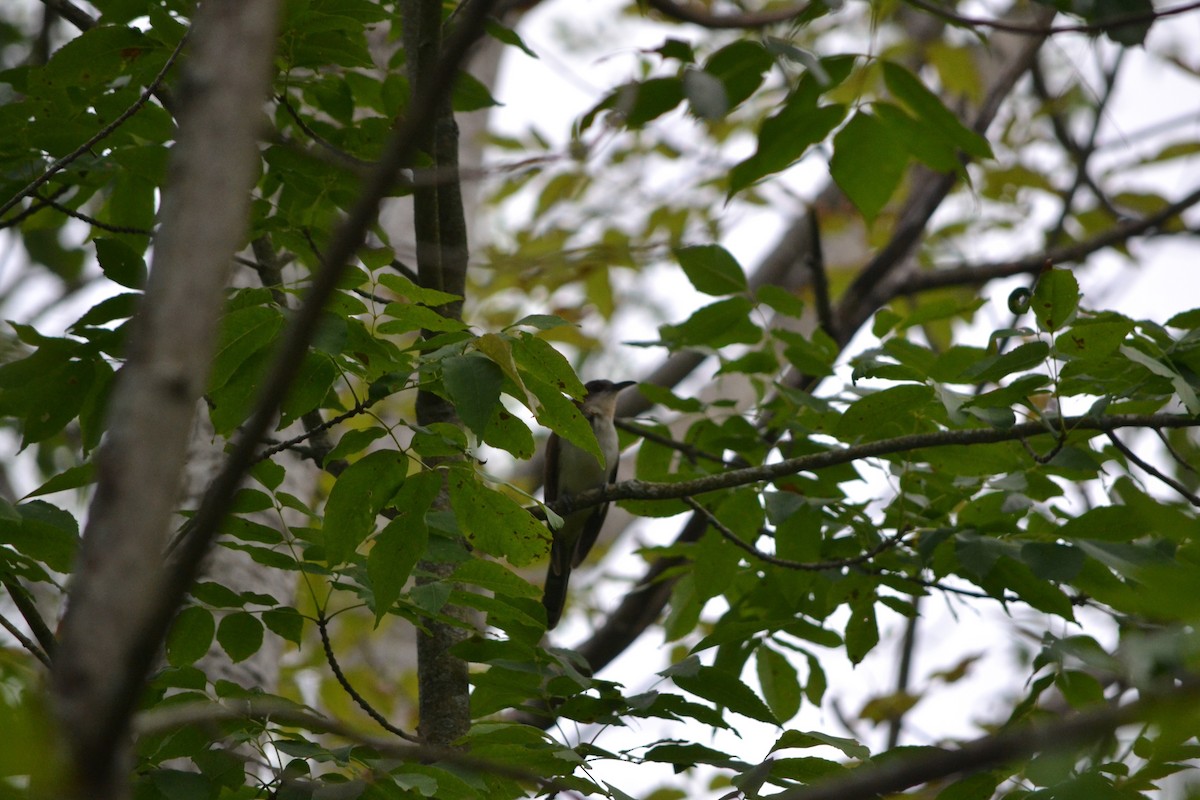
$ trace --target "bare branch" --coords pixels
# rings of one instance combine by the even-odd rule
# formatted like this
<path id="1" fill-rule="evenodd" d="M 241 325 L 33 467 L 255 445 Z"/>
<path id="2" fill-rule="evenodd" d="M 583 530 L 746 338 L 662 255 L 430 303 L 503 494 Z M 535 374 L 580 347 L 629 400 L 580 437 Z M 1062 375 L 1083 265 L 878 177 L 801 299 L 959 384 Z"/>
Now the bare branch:
<path id="1" fill-rule="evenodd" d="M 912 5 L 945 20 L 964 26 L 989 28 L 1010 33 L 1035 37 L 1067 33 L 1100 33 L 1129 26 L 1140 25 L 1162 18 L 1187 13 L 1200 7 L 1200 0 L 1159 10 L 1115 15 L 1101 22 L 1073 24 L 1057 26 L 1023 25 L 992 18 L 973 17 L 958 14 L 948 9 L 926 0 L 906 0 Z"/>
<path id="2" fill-rule="evenodd" d="M 722 472 L 686 481 L 663 483 L 630 480 L 586 491 L 550 506 L 559 515 L 607 502 L 630 499 L 649 500 L 683 499 L 690 496 L 772 480 L 806 471 L 813 471 L 860 460 L 933 447 L 958 446 L 1026 440 L 1033 437 L 1062 434 L 1049 431 L 1044 421 L 1034 421 L 1003 428 L 983 428 L 939 431 L 891 438 L 797 457 L 759 466 Z M 1185 415 L 1156 414 L 1064 417 L 1056 425 L 1060 431 L 1075 432 L 1093 431 L 1104 433 L 1124 428 L 1142 428 L 1151 429 L 1200 427 L 1200 419 Z"/>
<path id="3" fill-rule="evenodd" d="M 1140 457 L 1120 440 L 1111 430 L 1107 436 L 1114 446 L 1131 462 L 1150 475 L 1156 478 L 1177 492 L 1193 506 L 1200 507 L 1200 497 L 1189 490 L 1180 482 L 1162 472 Z"/>
<path id="4" fill-rule="evenodd" d="M 69 0 L 42 0 L 43 4 L 68 21 L 81 31 L 85 31 L 95 27 L 96 21 L 84 10 Z"/>
<path id="5" fill-rule="evenodd" d="M 671 18 L 713 29 L 747 29 L 762 28 L 796 19 L 811 9 L 808 4 L 769 11 L 716 14 L 704 8 L 671 0 L 645 0 L 649 6 Z"/>
<path id="6" fill-rule="evenodd" d="M 1155 714 L 1172 710 L 1178 713 L 1195 705 L 1200 694 L 1200 679 L 1188 677 L 1177 685 L 1155 694 L 1143 694 L 1141 699 L 1123 705 L 1113 704 L 1050 724 L 1018 726 L 1000 733 L 973 740 L 954 750 L 931 749 L 875 765 L 854 769 L 840 777 L 820 781 L 809 787 L 786 791 L 774 796 L 780 800 L 867 800 L 883 795 L 890 795 L 927 782 L 955 775 L 976 773 L 1001 764 L 1026 758 L 1037 753 L 1062 751 L 1094 741 L 1110 734 L 1122 726 L 1146 720 Z"/>
<path id="7" fill-rule="evenodd" d="M 54 634 L 45 621 L 37 608 L 31 595 L 19 582 L 15 577 L 6 576 L 2 582 L 17 609 L 33 634 L 45 655 L 52 659 L 56 654 L 58 642 Z"/>
<path id="8" fill-rule="evenodd" d="M 316 621 L 326 659 L 336 679 L 343 689 L 358 706 L 382 727 L 389 732 L 409 742 L 420 742 L 419 738 L 394 725 L 372 706 L 356 691 L 344 674 L 334 653 L 328 633 L 328 620 L 323 611 L 319 611 Z"/>
<path id="9" fill-rule="evenodd" d="M 0 627 L 2 627 L 24 648 L 47 668 L 51 667 L 51 661 L 47 654 L 34 642 L 22 632 L 18 626 L 2 615 L 0 615 Z"/>
<path id="10" fill-rule="evenodd" d="M 230 261 L 243 240 L 250 194 L 258 169 L 257 111 L 267 96 L 277 11 L 272 0 L 215 0 L 201 5 L 194 24 L 188 74 L 199 70 L 204 90 L 188 94 L 172 159 L 172 183 L 163 196 L 160 229 L 144 301 L 131 324 L 126 363 L 109 403 L 106 440 L 97 453 L 97 489 L 91 504 L 52 678 L 53 700 L 72 768 L 70 793 L 96 799 L 124 796 L 126 732 L 146 675 L 187 585 L 172 582 L 161 555 L 176 503 L 198 398 L 205 387 Z M 170 59 L 151 86 L 159 84 L 169 68 Z"/>
<path id="11" fill-rule="evenodd" d="M 1039 272 L 1047 266 L 1080 262 L 1093 253 L 1122 243 L 1132 238 L 1157 229 L 1186 210 L 1200 203 L 1200 188 L 1181 199 L 1144 218 L 1114 227 L 1088 240 L 1016 261 L 974 265 L 916 273 L 894 288 L 888 299 L 949 286 L 982 284 L 995 279 Z"/>

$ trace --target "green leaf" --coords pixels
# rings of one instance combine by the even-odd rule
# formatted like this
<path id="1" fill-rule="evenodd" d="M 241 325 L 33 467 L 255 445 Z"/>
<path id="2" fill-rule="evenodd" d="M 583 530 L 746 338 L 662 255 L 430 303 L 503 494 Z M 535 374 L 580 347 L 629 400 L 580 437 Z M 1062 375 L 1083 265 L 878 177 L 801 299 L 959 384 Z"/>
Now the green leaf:
<path id="1" fill-rule="evenodd" d="M 380 450 L 368 454 L 345 469 L 332 488 L 326 505 L 323 527 L 325 538 L 326 561 L 330 567 L 335 567 L 345 562 L 373 529 L 376 517 L 403 484 L 407 471 L 407 457 L 402 453 L 392 450 Z"/>
<path id="2" fill-rule="evenodd" d="M 873 597 L 863 601 L 853 603 L 850 609 L 851 613 L 846 625 L 845 634 L 845 641 L 846 653 L 852 664 L 857 665 L 872 650 L 879 640 Z"/>
<path id="3" fill-rule="evenodd" d="M 544 382 L 533 374 L 526 372 L 526 385 L 538 400 L 538 408 L 534 410 L 538 422 L 578 447 L 596 456 L 598 460 L 604 458 L 591 426 L 574 403 L 564 397 L 560 390 Z"/>
<path id="4" fill-rule="evenodd" d="M 26 498 L 32 498 L 61 491 L 79 488 L 92 483 L 95 478 L 95 465 L 91 462 L 86 462 L 70 468 L 53 476 L 36 489 L 26 495 Z"/>
<path id="5" fill-rule="evenodd" d="M 458 77 L 454 85 L 452 99 L 453 111 L 462 113 L 469 112 L 502 105 L 495 100 L 486 86 L 468 72 L 464 70 L 459 72 Z"/>
<path id="6" fill-rule="evenodd" d="M 305 414 L 318 408 L 325 401 L 340 373 L 332 359 L 323 353 L 309 351 L 305 355 L 287 396 L 280 409 L 280 420 L 276 429 L 281 430 L 300 418 Z"/>
<path id="7" fill-rule="evenodd" d="M 519 460 L 527 460 L 533 457 L 535 450 L 535 441 L 529 427 L 505 408 L 502 404 L 498 404 L 493 415 L 484 432 L 483 441 L 488 445 L 502 449 L 510 453 Z"/>
<path id="8" fill-rule="evenodd" d="M 222 618 L 217 628 L 216 637 L 218 642 L 235 664 L 259 652 L 264 638 L 263 624 L 253 615 L 246 612 L 234 612 Z"/>
<path id="9" fill-rule="evenodd" d="M 723 669 L 710 666 L 700 666 L 695 675 L 676 674 L 671 676 L 676 685 L 688 692 L 736 713 L 770 724 L 779 724 L 778 720 L 767 705 L 747 686 L 735 675 Z"/>
<path id="10" fill-rule="evenodd" d="M 705 72 L 717 78 L 724 86 L 728 109 L 733 109 L 753 94 L 763 82 L 766 73 L 775 61 L 762 45 L 757 42 L 744 39 L 740 39 L 719 49 L 708 58 L 703 67 Z"/>
<path id="11" fill-rule="evenodd" d="M 446 359 L 442 362 L 443 384 L 460 418 L 476 436 L 477 443 L 481 438 L 499 403 L 500 392 L 504 382 L 504 376 L 500 366 L 490 359 L 478 354 L 467 354 Z"/>
<path id="12" fill-rule="evenodd" d="M 571 323 L 559 316 L 547 314 L 529 314 L 505 327 L 505 331 L 515 328 L 524 327 L 531 327 L 541 330 L 549 330 L 560 327 L 571 326 Z"/>
<path id="13" fill-rule="evenodd" d="M 538 336 L 520 331 L 510 342 L 513 357 L 521 371 L 527 376 L 535 377 L 540 381 L 572 396 L 582 398 L 585 393 L 585 388 L 566 358 L 548 342 Z"/>
<path id="14" fill-rule="evenodd" d="M 1085 560 L 1085 554 L 1078 549 L 1069 545 L 1050 542 L 1028 542 L 1021 547 L 1020 558 L 1038 578 L 1058 582 L 1069 582 L 1077 576 L 1083 567 Z"/>
<path id="15" fill-rule="evenodd" d="M 728 251 L 719 245 L 713 244 L 675 248 L 674 253 L 689 280 L 697 290 L 706 294 L 718 296 L 738 293 L 747 290 L 747 282 L 741 266 Z"/>
<path id="16" fill-rule="evenodd" d="M 242 365 L 253 356 L 276 341 L 283 324 L 283 318 L 277 309 L 261 306 L 251 306 L 230 311 L 222 321 L 209 381 L 209 392 L 223 388 Z"/>
<path id="17" fill-rule="evenodd" d="M 745 297 L 732 297 L 701 308 L 692 314 L 689 319 L 677 325 L 661 325 L 659 330 L 663 345 L 674 349 L 681 349 L 691 347 L 719 348 L 731 344 L 755 344 L 761 339 L 762 331 L 752 320 L 753 302 Z"/>
<path id="18" fill-rule="evenodd" d="M 441 488 L 441 474 L 434 471 L 424 471 L 410 476 L 393 498 L 392 504 L 399 512 L 376 536 L 367 558 L 367 571 L 374 598 L 374 611 L 377 624 L 381 621 L 399 597 L 414 567 L 426 551 L 428 540 L 428 529 L 425 516 Z"/>
<path id="19" fill-rule="evenodd" d="M 449 476 L 449 490 L 451 505 L 460 528 L 472 547 L 487 554 L 505 558 L 515 566 L 525 566 L 545 556 L 549 549 L 551 535 L 548 528 L 510 498 L 481 484 L 467 469 L 454 469 Z"/>
<path id="20" fill-rule="evenodd" d="M 1035 316 L 1040 330 L 1053 333 L 1061 330 L 1063 326 L 1074 314 L 1078 306 L 1080 295 L 1078 282 L 1071 271 L 1063 269 L 1048 269 L 1039 276 L 1034 288 L 1030 307 Z"/>
<path id="21" fill-rule="evenodd" d="M 385 308 L 384 313 L 390 320 L 381 323 L 375 328 L 378 333 L 387 335 L 408 333 L 422 330 L 440 332 L 458 332 L 467 330 L 468 326 L 456 319 L 444 316 L 431 308 L 411 303 L 389 303 Z"/>
<path id="22" fill-rule="evenodd" d="M 775 717 L 781 722 L 786 722 L 794 717 L 799 711 L 801 695 L 801 690 L 796 670 L 784 656 L 764 645 L 760 645 L 756 652 L 756 671 L 765 701 Z"/>
<path id="23" fill-rule="evenodd" d="M 303 627 L 305 620 L 303 616 L 293 608 L 281 606 L 264 611 L 261 616 L 266 627 L 280 637 L 299 646 L 302 642 Z"/>
<path id="24" fill-rule="evenodd" d="M 1069 328 L 1058 335 L 1055 341 L 1056 350 L 1064 356 L 1082 360 L 1095 360 L 1105 358 L 1114 353 L 1134 327 L 1134 321 L 1114 316 L 1093 320 L 1087 319 L 1081 320 L 1077 319 Z"/>
<path id="25" fill-rule="evenodd" d="M 905 68 L 893 62 L 884 61 L 882 65 L 885 83 L 894 96 L 902 102 L 935 133 L 977 159 L 993 158 L 992 150 L 986 139 L 963 125 L 954 113 L 914 75 Z"/>
<path id="26" fill-rule="evenodd" d="M 1200 414 L 1200 402 L 1195 391 L 1185 377 L 1167 364 L 1131 345 L 1120 345 L 1117 350 L 1128 359 L 1144 367 L 1154 374 L 1169 379 L 1180 398 L 1191 414 Z"/>
<path id="27" fill-rule="evenodd" d="M 209 610 L 196 606 L 185 607 L 176 617 L 166 639 L 166 652 L 168 663 L 177 667 L 194 663 L 206 654 L 212 643 L 216 627 L 213 615 Z"/>
<path id="28" fill-rule="evenodd" d="M 133 289 L 140 289 L 144 286 L 148 272 L 146 264 L 142 256 L 125 242 L 116 239 L 100 238 L 95 241 L 97 257 L 102 271 L 109 279 L 122 286 Z"/>
<path id="29" fill-rule="evenodd" d="M 768 284 L 759 288 L 756 292 L 756 296 L 759 302 L 766 305 L 778 313 L 798 319 L 802 318 L 805 306 L 803 301 L 794 293 L 778 286 Z"/>
<path id="30" fill-rule="evenodd" d="M 730 105 L 724 84 L 716 77 L 704 71 L 687 66 L 683 72 L 682 87 L 692 113 L 700 119 L 709 120 L 720 120 L 729 111 Z"/>
<path id="31" fill-rule="evenodd" d="M 907 153 L 900 147 L 891 133 L 875 116 L 860 110 L 834 137 L 834 151 L 830 164 L 830 172 L 834 180 L 868 222 L 872 222 L 890 198 L 899 184 L 907 164 Z"/>
<path id="32" fill-rule="evenodd" d="M 682 79 L 671 77 L 669 78 L 653 78 L 640 83 L 630 83 L 618 89 L 615 93 L 614 109 L 621 114 L 626 126 L 630 128 L 641 128 L 647 123 L 674 109 L 684 98 Z"/>
<path id="33" fill-rule="evenodd" d="M 678 772 L 702 763 L 725 767 L 734 767 L 741 763 L 721 751 L 698 744 L 663 744 L 652 748 L 645 754 L 645 760 L 649 761 L 674 764 Z"/>
<path id="34" fill-rule="evenodd" d="M 18 552 L 60 573 L 68 574 L 72 570 L 79 542 L 78 523 L 70 513 L 42 500 L 35 500 L 17 505 L 13 514 L 11 507 L 6 508 L 11 513 L 0 516 L 0 544 L 9 545 Z"/>
<path id="35" fill-rule="evenodd" d="M 870 441 L 918 432 L 930 409 L 935 405 L 933 388 L 922 384 L 900 384 L 865 396 L 852 403 L 841 416 L 834 429 L 834 434 L 844 441 Z"/>
<path id="36" fill-rule="evenodd" d="M 799 160 L 814 145 L 824 140 L 832 130 L 840 124 L 846 113 L 846 107 L 837 103 L 818 107 L 815 93 L 797 90 L 789 97 L 781 111 L 764 122 L 759 133 L 756 153 L 734 166 L 730 174 L 729 197 L 769 175 L 785 170 Z"/>
<path id="37" fill-rule="evenodd" d="M 1065 670 L 1056 677 L 1055 684 L 1072 708 L 1079 709 L 1089 706 L 1099 705 L 1105 702 L 1104 690 L 1099 681 L 1093 676 L 1085 672 L 1073 670 Z"/>
<path id="38" fill-rule="evenodd" d="M 870 749 L 853 739 L 833 736 L 817 731 L 802 731 L 790 730 L 784 732 L 772 747 L 770 752 L 791 748 L 800 748 L 804 749 L 821 746 L 832 746 L 842 751 L 847 757 L 862 760 L 870 758 Z"/>
<path id="39" fill-rule="evenodd" d="M 1060 590 L 1047 581 L 1038 579 L 1027 566 L 1007 557 L 1003 557 L 998 560 L 989 577 L 994 578 L 1017 594 L 1020 598 L 1034 608 L 1047 613 L 1057 615 L 1067 620 L 1074 620 L 1073 609 L 1069 598 Z"/>
<path id="40" fill-rule="evenodd" d="M 448 304 L 462 299 L 461 296 L 434 289 L 421 287 L 403 275 L 387 272 L 378 276 L 378 281 L 399 295 L 415 303 L 431 307 L 436 307 Z"/>
<path id="41" fill-rule="evenodd" d="M 1069 520 L 1059 528 L 1058 534 L 1060 538 L 1068 540 L 1094 540 L 1116 542 L 1126 542 L 1135 540 L 1151 531 L 1151 521 L 1127 505 L 1110 505 L 1097 507 Z"/>
<path id="42" fill-rule="evenodd" d="M 938 793 L 936 800 L 989 800 L 993 797 L 998 784 L 998 778 L 989 773 L 981 773 L 964 778 L 951 784 Z"/>
<path id="43" fill-rule="evenodd" d="M 993 383 L 1013 373 L 1022 372 L 1043 364 L 1049 356 L 1049 347 L 1044 341 L 1034 341 L 1025 343 L 1003 354 L 988 356 L 975 362 L 952 381 L 956 383 Z"/>

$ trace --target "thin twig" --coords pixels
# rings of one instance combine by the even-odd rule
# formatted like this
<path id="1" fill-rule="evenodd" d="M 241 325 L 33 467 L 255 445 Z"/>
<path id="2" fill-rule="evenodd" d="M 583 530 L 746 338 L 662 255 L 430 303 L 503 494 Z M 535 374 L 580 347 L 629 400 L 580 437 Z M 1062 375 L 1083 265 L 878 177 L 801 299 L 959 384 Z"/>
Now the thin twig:
<path id="1" fill-rule="evenodd" d="M 280 452 L 290 449 L 346 420 L 363 413 L 378 400 L 360 400 L 354 407 L 313 427 L 290 439 L 278 443 L 264 450 L 255 457 L 252 463 L 258 463 Z"/>
<path id="2" fill-rule="evenodd" d="M 156 233 L 152 230 L 129 226 L 120 226 L 104 222 L 57 202 L 52 199 L 43 197 L 35 192 L 34 197 L 44 207 L 49 207 L 67 216 L 84 222 L 101 230 L 114 233 L 140 235 L 153 238 Z"/>
<path id="3" fill-rule="evenodd" d="M 37 198 L 38 202 L 32 203 L 27 207 L 11 217 L 0 222 L 0 229 L 14 227 L 45 208 L 50 204 L 50 200 L 55 199 L 70 191 L 72 187 L 68 186 L 61 186 L 56 188 L 50 199 L 39 197 Z"/>
<path id="4" fill-rule="evenodd" d="M 332 144 L 313 130 L 301 117 L 298 112 L 293 106 L 285 93 L 280 93 L 276 98 L 303 133 L 348 167 L 359 169 L 372 167 L 372 162 L 358 158 Z"/>
<path id="5" fill-rule="evenodd" d="M 1179 481 L 1164 473 L 1140 457 L 1117 437 L 1114 432 L 1109 431 L 1106 435 L 1113 445 L 1131 462 L 1150 475 L 1156 478 L 1177 492 L 1193 506 L 1200 507 L 1200 497 L 1191 491 Z"/>
<path id="6" fill-rule="evenodd" d="M 159 72 L 134 103 L 75 150 L 52 163 L 41 175 L 0 206 L 0 218 L 23 199 L 33 193 L 69 164 L 90 151 L 92 147 L 112 133 L 146 104 L 165 79 L 181 52 L 190 35 L 190 29 L 183 35 Z"/>
<path id="7" fill-rule="evenodd" d="M 44 651 L 33 641 L 28 637 L 12 622 L 0 614 L 0 625 L 30 653 L 47 668 L 51 668 L 51 660 Z"/>
<path id="8" fill-rule="evenodd" d="M 692 497 L 682 497 L 685 503 L 708 519 L 709 523 L 727 540 L 744 551 L 767 563 L 784 568 L 803 571 L 820 571 L 850 567 L 869 561 L 879 554 L 900 544 L 908 531 L 904 529 L 900 530 L 893 536 L 884 538 L 881 542 L 869 551 L 848 558 L 814 562 L 799 562 L 781 558 L 764 552 L 739 537 L 706 508 Z"/>
<path id="9" fill-rule="evenodd" d="M 1119 50 L 1112 66 L 1106 73 L 1103 93 L 1097 99 L 1087 141 L 1082 144 L 1076 142 L 1061 114 L 1055 109 L 1039 63 L 1035 62 L 1031 74 L 1034 89 L 1049 109 L 1049 117 L 1056 137 L 1066 152 L 1074 158 L 1076 165 L 1074 180 L 1064 195 L 1060 216 L 1052 227 L 1046 243 L 1053 245 L 1058 243 L 1062 236 L 1079 190 L 1086 184 L 1096 196 L 1098 202 L 1105 206 L 1111 213 L 1115 212 L 1108 199 L 1092 179 L 1088 169 L 1091 157 L 1095 152 L 1098 133 L 1108 104 L 1111 99 L 1125 51 Z"/>
<path id="10" fill-rule="evenodd" d="M 15 577 L 5 577 L 2 582 L 18 611 L 22 616 L 44 653 L 51 659 L 55 656 L 57 648 L 57 640 L 54 634 L 45 621 L 28 591 Z"/>
<path id="11" fill-rule="evenodd" d="M 993 280 L 1017 275 L 1037 273 L 1049 266 L 1080 262 L 1093 253 L 1124 242 L 1133 237 L 1159 227 L 1200 202 L 1200 188 L 1183 198 L 1144 218 L 1111 228 L 1093 238 L 1073 245 L 1014 261 L 962 266 L 915 273 L 893 288 L 887 299 L 951 286 L 980 284 Z"/>
<path id="12" fill-rule="evenodd" d="M 618 418 L 613 421 L 617 428 L 624 430 L 640 438 L 663 446 L 681 453 L 691 461 L 703 459 L 730 468 L 740 468 L 749 466 L 748 462 L 740 457 L 733 459 L 726 459 L 719 455 L 703 450 L 685 442 L 681 442 L 660 434 L 653 430 L 625 419 Z"/>
<path id="13" fill-rule="evenodd" d="M 382 714 L 371 706 L 352 686 L 342 671 L 334 653 L 327 629 L 328 621 L 324 613 L 320 610 L 316 620 L 327 662 L 338 682 L 355 703 L 374 720 L 386 730 L 407 741 L 415 743 L 421 743 L 419 738 L 390 723 Z"/>
<path id="14" fill-rule="evenodd" d="M 959 24 L 974 27 L 984 27 L 1015 34 L 1033 36 L 1043 36 L 1067 33 L 1101 33 L 1111 30 L 1152 22 L 1161 18 L 1187 13 L 1200 7 L 1200 0 L 1159 10 L 1115 15 L 1101 22 L 1053 26 L 1028 26 L 992 18 L 973 17 L 958 14 L 946 8 L 925 0 L 907 0 L 910 4 L 941 18 Z"/>
<path id="15" fill-rule="evenodd" d="M 1197 474 L 1197 468 L 1187 461 L 1182 454 L 1177 451 L 1168 438 L 1163 430 L 1155 430 L 1155 433 L 1158 437 L 1171 457 L 1183 468 L 1192 474 Z"/>

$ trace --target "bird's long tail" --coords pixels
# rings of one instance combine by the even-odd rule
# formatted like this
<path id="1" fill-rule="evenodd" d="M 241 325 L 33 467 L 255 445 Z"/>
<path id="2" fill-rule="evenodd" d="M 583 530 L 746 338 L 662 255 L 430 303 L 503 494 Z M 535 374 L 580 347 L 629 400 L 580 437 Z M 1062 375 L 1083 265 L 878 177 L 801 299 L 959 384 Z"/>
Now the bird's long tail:
<path id="1" fill-rule="evenodd" d="M 555 572 L 553 561 L 548 568 L 545 582 L 542 602 L 546 610 L 547 620 L 547 630 L 553 629 L 558 623 L 565 605 L 571 568 L 569 564 L 564 565 L 560 572 Z"/>

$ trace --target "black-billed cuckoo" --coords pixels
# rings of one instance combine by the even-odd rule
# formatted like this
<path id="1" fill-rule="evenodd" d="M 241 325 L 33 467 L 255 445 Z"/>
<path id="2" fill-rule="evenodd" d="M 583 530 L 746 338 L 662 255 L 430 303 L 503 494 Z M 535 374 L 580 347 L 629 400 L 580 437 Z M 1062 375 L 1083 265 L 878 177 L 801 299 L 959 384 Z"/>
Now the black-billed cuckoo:
<path id="1" fill-rule="evenodd" d="M 580 410 L 591 425 L 604 457 L 603 464 L 593 455 L 552 433 L 548 440 L 545 461 L 544 499 L 549 504 L 613 482 L 616 475 L 619 457 L 619 446 L 614 421 L 617 397 L 622 390 L 633 385 L 635 381 L 614 382 L 596 379 L 585 384 L 587 394 L 579 405 Z M 547 629 L 553 629 L 558 622 L 564 606 L 571 570 L 582 562 L 596 541 L 605 518 L 608 503 L 566 514 L 561 528 L 553 532 L 550 560 L 544 587 L 543 602 L 547 616 Z"/>

